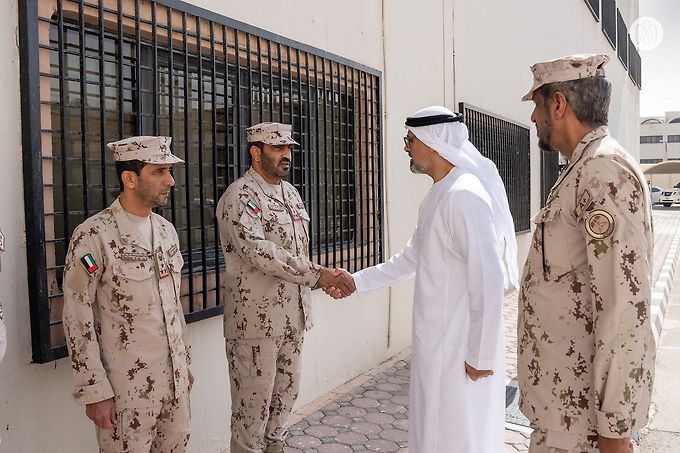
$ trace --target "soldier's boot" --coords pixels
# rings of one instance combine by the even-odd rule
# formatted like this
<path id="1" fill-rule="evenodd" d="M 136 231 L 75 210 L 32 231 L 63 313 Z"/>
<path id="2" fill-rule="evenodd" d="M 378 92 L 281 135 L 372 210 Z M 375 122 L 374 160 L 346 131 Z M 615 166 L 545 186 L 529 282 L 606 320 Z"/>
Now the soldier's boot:
<path id="1" fill-rule="evenodd" d="M 263 453 L 284 453 L 284 448 L 285 444 L 282 442 L 276 442 L 274 443 L 268 443 Z"/>

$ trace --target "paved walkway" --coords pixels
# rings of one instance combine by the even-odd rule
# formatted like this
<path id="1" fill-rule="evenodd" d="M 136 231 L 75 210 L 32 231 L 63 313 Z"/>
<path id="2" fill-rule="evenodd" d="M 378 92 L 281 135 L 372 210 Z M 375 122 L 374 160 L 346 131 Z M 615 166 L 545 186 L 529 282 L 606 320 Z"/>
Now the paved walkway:
<path id="1" fill-rule="evenodd" d="M 295 413 L 292 421 L 291 436 L 288 440 L 288 453 L 348 453 L 360 451 L 383 452 L 407 452 L 407 429 L 410 350 L 407 350 L 347 383 Z M 655 251 L 653 278 L 655 282 L 667 254 L 672 240 L 680 226 L 680 210 L 669 208 L 654 209 Z M 505 297 L 504 314 L 506 333 L 506 347 L 507 379 L 516 378 L 517 340 L 516 330 L 517 314 L 516 292 Z M 506 438 L 505 453 L 527 452 L 530 429 L 521 426 L 506 424 Z"/>

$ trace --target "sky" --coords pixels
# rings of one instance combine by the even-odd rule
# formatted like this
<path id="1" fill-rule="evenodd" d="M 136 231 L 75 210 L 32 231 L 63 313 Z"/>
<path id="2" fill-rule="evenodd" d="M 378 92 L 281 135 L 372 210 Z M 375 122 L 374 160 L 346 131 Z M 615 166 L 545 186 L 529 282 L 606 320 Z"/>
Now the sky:
<path id="1" fill-rule="evenodd" d="M 680 111 L 680 0 L 640 0 L 640 17 L 648 16 L 654 18 L 660 22 L 663 29 L 663 38 L 659 46 L 652 50 L 640 50 L 642 62 L 642 89 L 640 95 L 640 113 L 641 117 L 652 116 L 663 116 L 666 111 Z"/>

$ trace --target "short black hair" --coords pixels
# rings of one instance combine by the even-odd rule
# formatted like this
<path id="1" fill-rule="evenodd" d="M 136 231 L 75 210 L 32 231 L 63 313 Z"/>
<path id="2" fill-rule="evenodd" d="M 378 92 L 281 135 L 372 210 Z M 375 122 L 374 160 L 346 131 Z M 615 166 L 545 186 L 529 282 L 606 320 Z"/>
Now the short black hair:
<path id="1" fill-rule="evenodd" d="M 124 185 L 122 179 L 122 173 L 125 171 L 133 171 L 136 175 L 140 176 L 142 168 L 148 163 L 138 160 L 131 160 L 127 161 L 115 161 L 116 171 L 117 175 L 121 193 L 122 193 L 124 189 Z"/>

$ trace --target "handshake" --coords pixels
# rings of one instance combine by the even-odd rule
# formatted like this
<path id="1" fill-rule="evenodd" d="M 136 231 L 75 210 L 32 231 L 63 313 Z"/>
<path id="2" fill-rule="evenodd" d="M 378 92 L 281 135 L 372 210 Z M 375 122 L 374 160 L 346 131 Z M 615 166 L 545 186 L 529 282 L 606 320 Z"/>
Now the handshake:
<path id="1" fill-rule="evenodd" d="M 357 290 L 352 275 L 344 269 L 340 268 L 333 269 L 329 268 L 323 268 L 316 286 L 321 287 L 325 293 L 335 299 L 342 299 L 347 297 Z"/>

